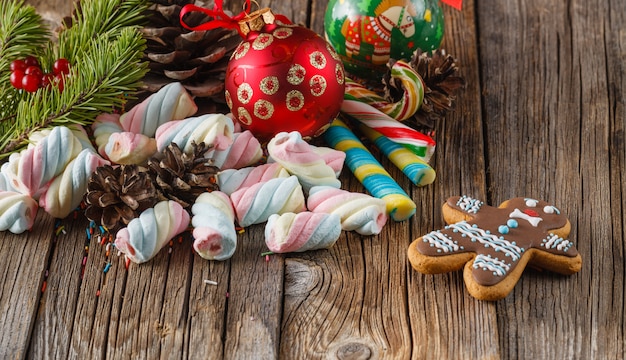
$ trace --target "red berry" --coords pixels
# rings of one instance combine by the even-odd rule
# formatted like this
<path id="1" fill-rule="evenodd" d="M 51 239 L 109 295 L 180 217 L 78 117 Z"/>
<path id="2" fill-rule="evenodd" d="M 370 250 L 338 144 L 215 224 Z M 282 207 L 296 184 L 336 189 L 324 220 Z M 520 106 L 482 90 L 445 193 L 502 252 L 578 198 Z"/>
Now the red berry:
<path id="1" fill-rule="evenodd" d="M 10 70 L 12 71 L 19 70 L 23 71 L 25 70 L 27 66 L 24 60 L 17 59 L 17 60 L 12 61 L 10 65 Z"/>
<path id="2" fill-rule="evenodd" d="M 39 89 L 40 81 L 41 83 L 40 78 L 32 74 L 25 74 L 22 79 L 22 83 L 23 89 L 27 91 L 28 92 L 35 92 Z"/>
<path id="3" fill-rule="evenodd" d="M 25 64 L 28 66 L 35 66 L 39 67 L 40 65 L 38 59 L 33 56 L 27 56 L 24 60 Z"/>
<path id="4" fill-rule="evenodd" d="M 10 82 L 13 87 L 17 89 L 23 89 L 22 80 L 24 76 L 24 72 L 21 70 L 14 70 L 10 75 Z"/>
<path id="5" fill-rule="evenodd" d="M 42 69 L 37 66 L 28 66 L 25 71 L 24 73 L 28 75 L 33 75 L 41 79 L 43 75 Z"/>
<path id="6" fill-rule="evenodd" d="M 51 73 L 47 73 L 43 75 L 41 81 L 41 87 L 44 88 L 48 89 L 52 87 L 52 86 L 55 81 L 55 75 Z"/>
<path id="7" fill-rule="evenodd" d="M 58 89 L 61 91 L 59 92 L 63 92 L 64 89 L 65 77 L 63 74 L 56 74 L 55 77 L 55 84 L 56 82 Z"/>
<path id="8" fill-rule="evenodd" d="M 53 65 L 53 72 L 56 74 L 69 74 L 69 71 L 70 65 L 68 60 L 64 58 L 59 58 L 61 59 L 56 60 Z"/>

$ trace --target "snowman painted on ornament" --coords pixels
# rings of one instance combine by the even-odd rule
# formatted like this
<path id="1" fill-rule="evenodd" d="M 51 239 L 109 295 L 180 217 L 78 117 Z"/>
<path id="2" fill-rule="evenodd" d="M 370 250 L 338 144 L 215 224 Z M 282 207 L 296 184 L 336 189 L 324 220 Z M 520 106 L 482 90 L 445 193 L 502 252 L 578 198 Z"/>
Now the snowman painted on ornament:
<path id="1" fill-rule="evenodd" d="M 412 37 L 415 33 L 415 24 L 413 18 L 417 15 L 417 11 L 411 2 L 407 0 L 383 0 L 376 8 L 374 12 L 375 16 L 354 15 L 347 17 L 341 29 L 341 33 L 345 37 L 346 55 L 349 58 L 359 55 L 362 45 L 367 44 L 373 46 L 373 51 L 371 57 L 371 63 L 375 65 L 383 65 L 390 59 L 391 47 L 391 39 L 392 29 L 396 28 L 407 38 Z"/>

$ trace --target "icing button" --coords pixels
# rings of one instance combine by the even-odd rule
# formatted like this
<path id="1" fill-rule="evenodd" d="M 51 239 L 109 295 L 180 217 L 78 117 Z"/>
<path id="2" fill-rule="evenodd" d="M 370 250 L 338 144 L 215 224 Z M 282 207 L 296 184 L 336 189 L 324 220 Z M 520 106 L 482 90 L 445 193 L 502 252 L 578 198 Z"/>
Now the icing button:
<path id="1" fill-rule="evenodd" d="M 518 222 L 514 219 L 509 219 L 507 222 L 507 226 L 510 228 L 517 228 L 518 226 Z"/>
<path id="2" fill-rule="evenodd" d="M 504 235 L 508 234 L 509 232 L 509 227 L 505 225 L 500 225 L 498 228 L 498 232 Z"/>

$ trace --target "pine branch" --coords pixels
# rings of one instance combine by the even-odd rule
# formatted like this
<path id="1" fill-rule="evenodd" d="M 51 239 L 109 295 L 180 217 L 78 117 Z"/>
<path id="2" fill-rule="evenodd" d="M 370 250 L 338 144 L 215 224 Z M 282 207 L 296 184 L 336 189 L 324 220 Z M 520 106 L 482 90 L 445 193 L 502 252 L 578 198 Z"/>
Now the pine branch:
<path id="1" fill-rule="evenodd" d="M 59 37 L 58 46 L 52 50 L 54 54 L 53 58 L 67 58 L 72 64 L 74 61 L 74 57 L 78 56 L 91 41 L 106 32 L 113 37 L 117 36 L 121 30 L 127 27 L 139 27 L 145 20 L 143 13 L 147 7 L 147 0 L 83 0 L 76 3 L 76 10 L 71 19 L 71 23 L 66 24 L 67 27 L 59 33 Z"/>
<path id="2" fill-rule="evenodd" d="M 119 30 L 119 36 L 113 39 L 106 33 L 97 37 L 88 44 L 81 53 L 76 55 L 75 62 L 66 81 L 64 91 L 60 92 L 57 88 L 39 90 L 27 99 L 19 103 L 14 126 L 19 131 L 0 134 L 0 159 L 25 146 L 31 133 L 39 129 L 54 126 L 74 124 L 86 125 L 92 122 L 98 114 L 112 111 L 112 107 L 122 107 L 126 100 L 126 94 L 135 92 L 148 69 L 141 61 L 146 42 L 138 30 L 129 27 Z"/>
<path id="3" fill-rule="evenodd" d="M 3 0 L 0 4 L 0 133 L 6 133 L 14 114 L 18 102 L 23 96 L 11 86 L 9 81 L 10 73 L 9 65 L 12 61 L 25 56 L 40 54 L 48 40 L 49 34 L 40 15 L 38 15 L 33 7 L 24 5 L 23 1 Z"/>

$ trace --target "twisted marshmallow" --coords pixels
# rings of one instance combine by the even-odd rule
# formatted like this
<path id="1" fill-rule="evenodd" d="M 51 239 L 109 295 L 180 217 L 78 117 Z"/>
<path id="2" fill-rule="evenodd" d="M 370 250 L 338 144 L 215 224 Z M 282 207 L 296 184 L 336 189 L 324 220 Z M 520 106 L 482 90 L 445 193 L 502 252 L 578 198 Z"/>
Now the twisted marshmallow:
<path id="1" fill-rule="evenodd" d="M 181 205 L 174 201 L 160 201 L 153 207 L 142 212 L 139 217 L 130 221 L 127 227 L 118 231 L 115 242 L 115 246 L 131 260 L 136 263 L 142 263 L 151 259 L 175 236 L 186 230 L 189 224 L 190 220 L 189 214 L 185 211 Z"/>
<path id="2" fill-rule="evenodd" d="M 228 148 L 232 142 L 233 132 L 233 123 L 231 119 L 221 114 L 208 114 L 200 116 L 188 118 L 183 120 L 171 121 L 159 127 L 156 132 L 157 149 L 160 152 L 172 143 L 176 143 L 184 152 L 188 153 L 192 151 L 192 142 L 198 144 L 203 142 L 208 146 L 212 146 L 217 150 L 224 150 Z"/>
<path id="3" fill-rule="evenodd" d="M 10 186 L 22 193 L 31 197 L 37 199 L 48 183 L 51 180 L 62 172 L 70 161 L 75 158 L 82 149 L 80 141 L 72 134 L 71 130 L 66 127 L 60 126 L 53 128 L 48 135 L 40 140 L 34 147 L 30 147 L 18 153 L 14 153 L 9 157 L 9 161 L 2 166 L 2 171 L 10 182 Z"/>
<path id="4" fill-rule="evenodd" d="M 233 143 L 224 150 L 216 150 L 206 156 L 213 159 L 213 165 L 214 165 L 221 169 L 238 169 L 256 164 L 261 160 L 263 153 L 261 145 L 256 137 L 248 130 L 242 132 L 233 134 Z"/>
<path id="5" fill-rule="evenodd" d="M 231 257 L 235 252 L 237 241 L 237 235 L 234 224 L 235 213 L 229 197 L 222 192 L 217 191 L 203 193 L 199 196 L 192 207 L 193 216 L 191 222 L 194 228 L 193 235 L 194 239 L 193 246 L 197 253 L 203 258 L 209 260 L 225 260 Z"/>
<path id="6" fill-rule="evenodd" d="M 92 126 L 99 154 L 117 164 L 144 164 L 150 157 L 156 153 L 156 140 L 145 135 L 129 132 L 124 130 L 119 122 L 119 115 L 113 114 L 102 114 L 97 117 Z"/>
<path id="7" fill-rule="evenodd" d="M 64 218 L 70 214 L 80 204 L 87 189 L 88 180 L 92 174 L 98 167 L 110 163 L 96 154 L 90 149 L 85 149 L 80 152 L 78 156 L 67 165 L 62 174 L 56 177 L 42 194 L 39 200 L 39 205 L 52 216 L 56 218 Z"/>
<path id="8" fill-rule="evenodd" d="M 196 113 L 198 108 L 186 89 L 179 82 L 174 82 L 165 86 L 131 109 L 127 113 L 122 114 L 119 121 L 124 130 L 135 134 L 142 134 L 154 138 L 157 128 L 163 124 L 173 120 L 180 120 L 190 116 Z"/>
<path id="9" fill-rule="evenodd" d="M 243 227 L 264 222 L 273 214 L 282 214 L 288 212 L 292 212 L 297 213 L 305 210 L 304 195 L 300 184 L 296 176 L 291 176 L 286 178 L 276 178 L 263 183 L 259 183 L 246 188 L 238 190 L 231 194 L 231 200 L 232 200 L 239 225 Z"/>
<path id="10" fill-rule="evenodd" d="M 83 127 L 79 125 L 75 124 L 76 125 L 68 125 L 67 127 L 81 144 L 82 149 L 88 149 L 95 150 L 89 136 Z M 51 132 L 53 128 L 44 128 L 46 129 L 41 129 L 34 132 L 29 135 L 29 147 L 33 147 L 41 140 L 48 136 Z"/>
<path id="11" fill-rule="evenodd" d="M 346 153 L 342 151 L 336 150 L 332 148 L 326 147 L 321 147 L 310 145 L 312 151 L 321 157 L 327 165 L 331 167 L 334 171 L 337 178 L 339 177 L 345 161 L 346 157 Z"/>
<path id="12" fill-rule="evenodd" d="M 307 212 L 296 213 L 287 213 L 280 215 L 275 214 L 269 217 L 268 221 L 265 228 L 265 240 L 266 244 L 271 251 L 277 253 L 300 252 L 328 248 L 334 245 L 338 239 L 341 233 L 341 225 L 339 216 L 334 214 L 330 214 Z"/>
<path id="13" fill-rule="evenodd" d="M 274 163 L 270 164 L 265 164 L 254 167 L 246 167 L 238 170 L 232 169 L 223 170 L 218 173 L 218 184 L 221 191 L 229 195 L 238 190 L 241 189 L 276 178 L 285 178 L 290 176 L 288 172 L 278 163 Z"/>
<path id="14" fill-rule="evenodd" d="M 311 212 L 336 214 L 340 217 L 342 229 L 348 231 L 355 231 L 360 234 L 365 235 L 370 235 L 379 234 L 388 219 L 385 201 L 363 193 L 355 193 L 327 186 L 319 186 L 311 188 L 307 202 L 307 207 Z"/>
<path id="15" fill-rule="evenodd" d="M 9 191 L 0 191 L 0 231 L 8 230 L 16 235 L 32 228 L 37 213 L 38 207 L 36 201 L 30 197 L 20 193 Z"/>
<path id="16" fill-rule="evenodd" d="M 303 140 L 299 132 L 295 131 L 290 133 L 284 132 L 278 133 L 275 137 L 271 139 L 267 147 L 271 159 L 282 165 L 290 174 L 297 176 L 303 188 L 306 193 L 312 187 L 318 185 L 327 185 L 339 188 L 341 184 L 336 177 L 334 169 L 327 165 L 323 158 L 313 150 L 309 144 Z"/>

